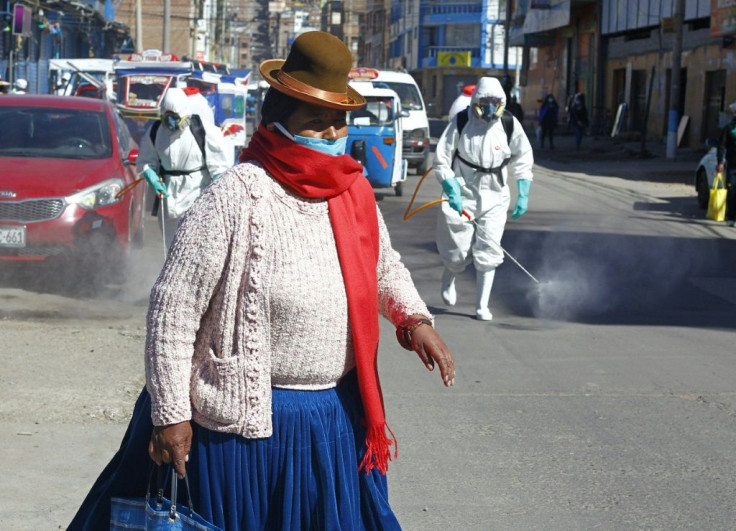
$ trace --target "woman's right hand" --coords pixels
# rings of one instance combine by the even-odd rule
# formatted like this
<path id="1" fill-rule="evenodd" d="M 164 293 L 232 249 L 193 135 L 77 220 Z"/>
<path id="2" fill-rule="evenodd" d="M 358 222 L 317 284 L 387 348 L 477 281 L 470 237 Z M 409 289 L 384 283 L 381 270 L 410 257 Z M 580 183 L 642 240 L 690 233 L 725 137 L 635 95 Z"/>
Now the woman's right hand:
<path id="1" fill-rule="evenodd" d="M 179 477 L 183 478 L 186 473 L 185 463 L 188 461 L 188 455 L 191 447 L 192 435 L 192 429 L 190 421 L 186 421 L 168 426 L 155 426 L 151 438 L 149 445 L 149 454 L 152 460 L 158 465 L 164 463 L 173 465 Z"/>

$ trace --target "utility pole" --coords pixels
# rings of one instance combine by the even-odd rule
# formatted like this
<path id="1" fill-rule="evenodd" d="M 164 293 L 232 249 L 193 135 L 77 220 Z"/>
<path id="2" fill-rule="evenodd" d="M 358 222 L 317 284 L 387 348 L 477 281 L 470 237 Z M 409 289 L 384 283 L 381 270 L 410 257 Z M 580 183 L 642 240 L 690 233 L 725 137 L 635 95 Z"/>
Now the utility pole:
<path id="1" fill-rule="evenodd" d="M 170 0 L 164 0 L 163 9 L 163 35 L 162 50 L 165 54 L 170 52 Z"/>
<path id="2" fill-rule="evenodd" d="M 683 35 L 684 0 L 675 0 L 674 13 L 674 42 L 672 54 L 671 76 L 670 107 L 668 119 L 668 127 L 666 151 L 666 158 L 672 160 L 676 158 L 677 144 L 677 133 L 679 118 L 678 114 L 679 110 L 681 74 L 681 62 Z"/>
<path id="3" fill-rule="evenodd" d="M 504 73 L 507 77 L 509 75 L 508 68 L 509 64 L 508 60 L 509 56 L 509 50 L 510 30 L 512 10 L 511 0 L 505 0 L 505 14 L 504 37 Z"/>
<path id="4" fill-rule="evenodd" d="M 218 4 L 220 11 L 220 34 L 219 57 L 219 62 L 226 62 L 225 53 L 225 43 L 226 21 L 226 15 L 227 9 L 226 0 L 220 0 Z"/>
<path id="5" fill-rule="evenodd" d="M 136 0 L 135 8 L 136 26 L 136 52 L 143 52 L 143 38 L 142 15 L 142 0 Z"/>

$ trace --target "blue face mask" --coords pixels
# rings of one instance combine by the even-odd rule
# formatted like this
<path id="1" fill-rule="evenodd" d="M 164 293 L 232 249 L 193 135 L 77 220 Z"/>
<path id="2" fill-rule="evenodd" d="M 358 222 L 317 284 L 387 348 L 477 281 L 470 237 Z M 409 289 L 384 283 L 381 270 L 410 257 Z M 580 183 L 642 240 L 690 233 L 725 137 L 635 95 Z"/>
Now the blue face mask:
<path id="1" fill-rule="evenodd" d="M 323 153 L 335 156 L 344 155 L 346 151 L 347 141 L 347 136 L 333 140 L 302 136 L 303 135 L 293 135 L 286 130 L 279 122 L 273 122 L 275 127 L 277 127 L 282 134 L 296 143 Z"/>

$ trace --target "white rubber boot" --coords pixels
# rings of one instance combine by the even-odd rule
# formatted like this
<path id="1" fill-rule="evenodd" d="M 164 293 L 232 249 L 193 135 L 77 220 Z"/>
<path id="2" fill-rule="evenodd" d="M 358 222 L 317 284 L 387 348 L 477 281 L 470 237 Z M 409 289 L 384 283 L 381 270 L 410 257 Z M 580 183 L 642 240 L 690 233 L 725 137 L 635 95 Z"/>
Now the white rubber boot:
<path id="1" fill-rule="evenodd" d="M 495 269 L 484 272 L 477 272 L 476 277 L 476 319 L 484 321 L 490 321 L 493 317 L 488 307 L 489 299 L 495 275 Z"/>
<path id="2" fill-rule="evenodd" d="M 441 295 L 444 302 L 449 306 L 455 306 L 457 298 L 455 284 L 456 275 L 446 268 L 442 272 L 441 287 Z"/>

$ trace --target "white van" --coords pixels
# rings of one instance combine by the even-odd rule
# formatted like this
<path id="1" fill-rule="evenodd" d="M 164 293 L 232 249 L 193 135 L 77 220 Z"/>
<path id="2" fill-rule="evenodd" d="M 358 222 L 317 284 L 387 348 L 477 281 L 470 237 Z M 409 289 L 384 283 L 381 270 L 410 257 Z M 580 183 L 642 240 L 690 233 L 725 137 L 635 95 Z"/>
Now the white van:
<path id="1" fill-rule="evenodd" d="M 357 68 L 352 70 L 349 75 L 350 82 L 371 82 L 375 88 L 389 88 L 397 93 L 401 101 L 402 111 L 408 111 L 409 115 L 401 118 L 401 122 L 403 133 L 403 143 L 402 156 L 407 162 L 409 167 L 416 168 L 418 173 L 423 174 L 429 166 L 430 144 L 429 124 L 425 105 L 419 88 L 413 77 L 407 72 L 366 68 Z"/>

